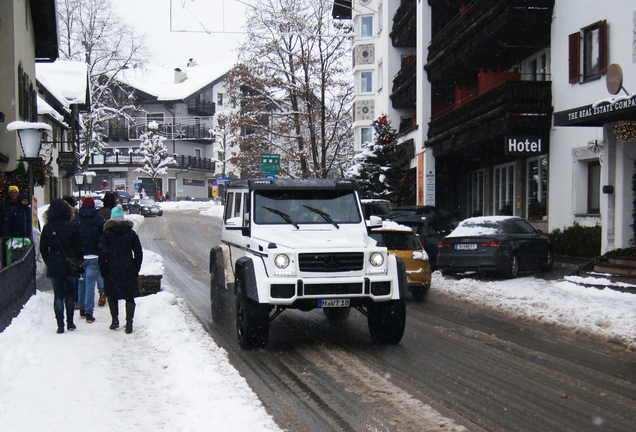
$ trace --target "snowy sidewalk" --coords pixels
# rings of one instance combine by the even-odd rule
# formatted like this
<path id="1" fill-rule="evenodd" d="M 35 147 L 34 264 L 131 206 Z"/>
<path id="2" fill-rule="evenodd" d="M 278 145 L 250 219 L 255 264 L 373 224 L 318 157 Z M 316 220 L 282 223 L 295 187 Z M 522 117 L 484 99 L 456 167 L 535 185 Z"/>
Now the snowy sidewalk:
<path id="1" fill-rule="evenodd" d="M 280 431 L 245 381 L 229 363 L 225 351 L 219 348 L 202 326 L 187 310 L 182 301 L 169 292 L 164 291 L 157 294 L 137 299 L 134 332 L 128 336 L 121 328 L 115 331 L 109 329 L 110 315 L 107 307 L 98 307 L 95 311 L 96 323 L 88 324 L 75 313 L 76 331 L 56 335 L 52 292 L 38 292 L 0 336 L 0 429 L 4 432 L 65 432 L 69 430 L 114 431 L 198 431 L 214 429 L 220 431 Z M 124 321 L 123 301 L 121 302 L 120 322 Z"/>

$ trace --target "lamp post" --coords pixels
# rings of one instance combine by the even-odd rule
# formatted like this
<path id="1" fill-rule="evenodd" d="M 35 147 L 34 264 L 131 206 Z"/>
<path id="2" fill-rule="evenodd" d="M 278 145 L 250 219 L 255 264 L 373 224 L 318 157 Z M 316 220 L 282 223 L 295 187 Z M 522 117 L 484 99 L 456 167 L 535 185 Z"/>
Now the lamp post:
<path id="1" fill-rule="evenodd" d="M 81 203 L 81 192 L 84 182 L 84 173 L 75 173 L 74 176 L 76 184 L 78 187 L 78 191 L 79 199 L 78 199 Z"/>
<path id="2" fill-rule="evenodd" d="M 45 123 L 37 122 L 13 121 L 6 126 L 8 131 L 17 131 L 23 153 L 23 159 L 29 163 L 29 189 L 31 200 L 31 205 L 33 209 L 34 187 L 33 175 L 34 169 L 34 162 L 41 160 L 39 155 L 42 143 L 43 137 L 46 133 L 52 131 L 51 126 Z"/>

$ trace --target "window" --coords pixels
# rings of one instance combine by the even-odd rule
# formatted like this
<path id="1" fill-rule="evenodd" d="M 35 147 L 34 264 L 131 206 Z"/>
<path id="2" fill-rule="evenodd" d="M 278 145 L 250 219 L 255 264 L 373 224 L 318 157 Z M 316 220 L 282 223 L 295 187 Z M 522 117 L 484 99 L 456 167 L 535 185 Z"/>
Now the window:
<path id="1" fill-rule="evenodd" d="M 194 153 L 196 158 L 201 158 L 201 149 L 194 149 Z"/>
<path id="2" fill-rule="evenodd" d="M 363 37 L 372 37 L 373 35 L 373 16 L 362 16 L 360 19 L 360 36 Z"/>
<path id="3" fill-rule="evenodd" d="M 372 133 L 372 128 L 366 127 L 364 127 L 360 129 L 360 149 L 362 149 L 365 147 L 365 143 L 372 143 L 372 138 L 373 140 Z"/>
<path id="4" fill-rule="evenodd" d="M 543 215 L 547 214 L 548 171 L 548 156 L 542 156 L 537 158 L 529 159 L 527 163 L 527 210 L 528 218 L 538 218 Z"/>
<path id="5" fill-rule="evenodd" d="M 234 193 L 230 191 L 227 195 L 225 210 L 224 221 L 227 222 L 227 220 L 231 217 L 232 213 L 232 205 L 234 198 Z"/>
<path id="6" fill-rule="evenodd" d="M 223 104 L 223 93 L 218 93 L 217 98 L 217 104 L 220 106 L 224 105 Z"/>
<path id="7" fill-rule="evenodd" d="M 589 26 L 576 33 L 569 35 L 569 55 L 568 59 L 569 65 L 569 83 L 576 83 L 580 81 L 581 66 L 583 67 L 583 81 L 595 78 L 607 72 L 608 61 L 607 36 L 607 22 L 604 20 Z M 583 46 L 583 60 L 581 65 L 581 42 Z"/>
<path id="8" fill-rule="evenodd" d="M 372 85 L 373 77 L 373 72 L 371 71 L 362 71 L 364 72 L 360 72 L 360 93 L 369 93 L 373 92 L 373 83 Z"/>
<path id="9" fill-rule="evenodd" d="M 493 183 L 493 210 L 494 214 L 514 214 L 514 199 L 515 183 L 514 178 L 515 176 L 514 163 L 501 165 L 494 168 Z"/>
<path id="10" fill-rule="evenodd" d="M 601 171 L 601 167 L 599 161 L 588 162 L 588 186 L 587 209 L 587 214 L 600 214 L 600 193 Z"/>
<path id="11" fill-rule="evenodd" d="M 164 125 L 164 113 L 148 113 L 146 116 L 147 120 L 147 124 L 153 121 L 160 125 Z"/>
<path id="12" fill-rule="evenodd" d="M 468 173 L 468 211 L 471 216 L 484 215 L 485 189 L 486 170 L 479 170 Z"/>

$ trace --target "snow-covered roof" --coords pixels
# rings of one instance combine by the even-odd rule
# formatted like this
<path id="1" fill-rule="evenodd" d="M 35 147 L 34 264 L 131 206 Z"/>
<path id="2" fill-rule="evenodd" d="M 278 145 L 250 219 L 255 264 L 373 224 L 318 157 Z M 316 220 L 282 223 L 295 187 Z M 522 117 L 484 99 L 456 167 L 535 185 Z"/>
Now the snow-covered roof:
<path id="1" fill-rule="evenodd" d="M 156 97 L 159 101 L 182 100 L 195 93 L 220 78 L 232 68 L 233 64 L 228 62 L 201 65 L 185 66 L 178 64 L 163 66 L 147 66 L 143 68 L 126 69 L 117 75 L 117 79 L 121 82 L 146 93 Z M 185 79 L 181 82 L 175 83 L 175 71 L 178 67 L 185 75 Z"/>
<path id="2" fill-rule="evenodd" d="M 87 104 L 86 100 L 88 80 L 88 71 L 86 63 L 75 61 L 68 61 L 58 60 L 52 63 L 36 63 L 36 78 L 49 92 L 65 106 L 67 107 L 71 104 Z"/>
<path id="3" fill-rule="evenodd" d="M 37 100 L 37 105 L 38 115 L 49 115 L 57 121 L 66 125 L 64 122 L 64 117 L 49 104 L 43 99 L 38 95 Z"/>

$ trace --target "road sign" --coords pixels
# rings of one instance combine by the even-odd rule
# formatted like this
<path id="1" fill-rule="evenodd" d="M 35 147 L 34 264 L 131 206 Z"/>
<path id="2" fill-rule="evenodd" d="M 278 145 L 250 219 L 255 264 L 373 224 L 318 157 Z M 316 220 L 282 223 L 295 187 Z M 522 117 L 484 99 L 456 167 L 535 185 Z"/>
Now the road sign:
<path id="1" fill-rule="evenodd" d="M 232 180 L 231 179 L 230 177 L 219 177 L 215 179 L 218 184 L 223 184 L 228 183 Z"/>
<path id="2" fill-rule="evenodd" d="M 280 154 L 262 154 L 261 159 L 261 174 L 265 175 L 270 174 L 278 174 L 280 170 Z"/>
<path id="3" fill-rule="evenodd" d="M 107 188 L 108 186 L 108 182 L 106 180 L 102 180 L 101 185 L 102 188 Z"/>

